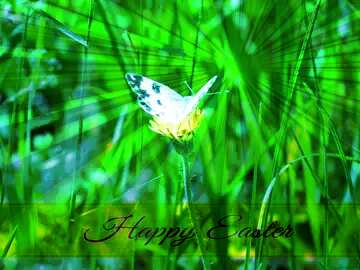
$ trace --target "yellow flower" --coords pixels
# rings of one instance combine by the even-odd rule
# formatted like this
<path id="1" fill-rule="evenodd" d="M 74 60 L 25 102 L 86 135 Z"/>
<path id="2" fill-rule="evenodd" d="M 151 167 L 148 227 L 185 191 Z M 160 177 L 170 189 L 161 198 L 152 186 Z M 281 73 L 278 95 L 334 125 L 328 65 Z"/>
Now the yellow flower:
<path id="1" fill-rule="evenodd" d="M 200 109 L 196 109 L 196 110 L 188 114 L 184 119 L 177 123 L 166 122 L 157 117 L 153 117 L 150 121 L 150 129 L 162 135 L 166 136 L 179 142 L 188 141 L 192 139 L 194 131 L 199 125 L 202 118 L 202 112 Z"/>

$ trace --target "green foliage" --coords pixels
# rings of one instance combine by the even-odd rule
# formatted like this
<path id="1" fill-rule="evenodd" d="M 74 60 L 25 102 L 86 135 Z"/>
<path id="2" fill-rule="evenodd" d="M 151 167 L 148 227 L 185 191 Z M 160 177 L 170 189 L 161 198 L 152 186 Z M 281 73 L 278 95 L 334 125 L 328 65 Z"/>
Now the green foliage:
<path id="1" fill-rule="evenodd" d="M 128 1 L 82 0 L 76 1 L 54 0 L 5 0 L 0 3 L 0 229 L 1 269 L 204 269 L 269 269 L 356 269 L 360 261 L 359 211 L 358 206 L 360 160 L 359 147 L 360 96 L 359 77 L 359 5 L 356 1 L 210 0 L 183 1 L 145 0 Z M 175 150 L 180 146 L 148 129 L 149 117 L 136 103 L 136 99 L 125 80 L 125 72 L 135 72 L 167 85 L 183 95 L 190 95 L 186 82 L 196 92 L 215 74 L 219 78 L 199 106 L 204 112 L 203 120 L 186 152 L 186 167 Z M 206 232 L 177 248 L 127 239 L 125 232 L 109 242 L 94 244 L 84 241 L 83 234 L 87 229 L 99 237 L 103 232 L 103 224 L 109 217 L 129 215 L 146 216 L 149 226 L 189 226 L 194 223 L 197 229 L 215 226 L 221 217 L 238 214 L 243 217 L 239 225 L 262 229 L 274 219 L 295 229 L 293 238 L 208 240 Z M 225 232 L 231 232 L 238 227 L 230 225 Z M 190 213 L 185 207 L 191 203 Z"/>

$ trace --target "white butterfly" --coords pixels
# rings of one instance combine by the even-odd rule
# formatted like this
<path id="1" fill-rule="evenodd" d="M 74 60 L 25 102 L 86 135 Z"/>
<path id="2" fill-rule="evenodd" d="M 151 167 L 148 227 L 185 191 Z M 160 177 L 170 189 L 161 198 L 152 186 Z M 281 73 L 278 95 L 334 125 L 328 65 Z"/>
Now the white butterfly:
<path id="1" fill-rule="evenodd" d="M 137 95 L 138 104 L 139 104 L 141 108 L 151 115 L 158 117 L 162 122 L 166 122 L 172 124 L 178 124 L 190 113 L 197 107 L 201 99 L 208 91 L 217 79 L 216 75 L 208 81 L 194 96 L 182 96 L 167 86 L 140 75 L 133 73 L 126 73 L 125 78 L 132 89 Z"/>

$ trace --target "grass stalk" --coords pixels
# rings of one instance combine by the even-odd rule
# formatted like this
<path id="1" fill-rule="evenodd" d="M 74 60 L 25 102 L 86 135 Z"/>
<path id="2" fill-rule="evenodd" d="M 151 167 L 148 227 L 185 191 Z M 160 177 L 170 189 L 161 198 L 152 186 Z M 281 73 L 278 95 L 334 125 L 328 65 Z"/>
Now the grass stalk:
<path id="1" fill-rule="evenodd" d="M 258 178 L 258 169 L 259 159 L 259 155 L 257 152 L 257 156 L 255 158 L 254 171 L 252 185 L 250 204 L 249 209 L 249 214 L 248 225 L 250 228 L 252 221 L 250 217 L 256 203 L 257 186 Z M 248 270 L 249 268 L 249 264 L 251 249 L 251 241 L 249 237 L 246 241 L 246 257 L 244 266 L 244 270 Z M 260 127 L 262 123 L 262 103 L 259 104 L 258 123 Z"/>
<path id="2" fill-rule="evenodd" d="M 304 39 L 302 45 L 295 67 L 292 77 L 291 77 L 289 93 L 286 100 L 285 104 L 284 113 L 283 111 L 280 127 L 280 135 L 279 140 L 275 147 L 273 163 L 272 172 L 272 176 L 273 180 L 269 185 L 272 191 L 272 184 L 275 183 L 276 175 L 278 175 L 278 171 L 280 158 L 280 153 L 283 148 L 286 138 L 288 128 L 288 124 L 289 120 L 290 110 L 298 79 L 300 71 L 305 54 L 307 48 L 312 34 L 319 10 L 321 2 L 321 0 L 318 0 L 310 22 L 307 28 L 307 31 Z M 261 220 L 260 226 L 261 230 L 266 224 L 271 203 L 271 197 L 272 193 L 270 190 L 267 200 L 267 206 L 263 213 L 265 216 L 259 216 L 259 221 Z M 262 239 L 257 243 L 256 254 L 256 260 L 261 263 L 261 259 L 263 250 L 264 240 Z M 257 267 L 257 264 L 254 266 Z"/>
<path id="3" fill-rule="evenodd" d="M 83 61 L 81 67 L 81 82 L 80 103 L 79 110 L 80 112 L 78 121 L 79 123 L 78 130 L 78 134 L 76 146 L 76 156 L 74 168 L 73 180 L 70 199 L 70 205 L 69 228 L 68 241 L 72 241 L 70 240 L 73 239 L 72 229 L 75 215 L 75 206 L 76 198 L 75 187 L 75 183 L 79 175 L 78 168 L 80 167 L 81 157 L 81 148 L 83 132 L 83 109 L 85 90 L 88 86 L 89 81 L 88 76 L 88 54 L 90 38 L 91 30 L 92 23 L 94 14 L 94 0 L 90 0 L 90 8 L 88 18 L 88 22 L 86 42 L 87 46 L 83 47 L 84 51 L 83 56 Z"/>
<path id="4" fill-rule="evenodd" d="M 12 245 L 12 244 L 14 241 L 17 231 L 18 227 L 16 226 L 13 230 L 3 250 L 2 254 L 0 258 L 0 266 L 2 262 L 7 255 Z"/>
<path id="5" fill-rule="evenodd" d="M 210 269 L 206 260 L 205 255 L 205 245 L 203 240 L 203 236 L 200 225 L 199 224 L 195 216 L 195 210 L 193 205 L 193 201 L 191 188 L 190 173 L 190 166 L 188 158 L 189 157 L 185 154 L 180 154 L 181 161 L 182 167 L 182 172 L 184 187 L 185 197 L 190 221 L 195 229 L 196 235 L 196 240 L 200 250 L 201 255 L 201 260 L 203 267 L 204 270 L 206 270 Z"/>

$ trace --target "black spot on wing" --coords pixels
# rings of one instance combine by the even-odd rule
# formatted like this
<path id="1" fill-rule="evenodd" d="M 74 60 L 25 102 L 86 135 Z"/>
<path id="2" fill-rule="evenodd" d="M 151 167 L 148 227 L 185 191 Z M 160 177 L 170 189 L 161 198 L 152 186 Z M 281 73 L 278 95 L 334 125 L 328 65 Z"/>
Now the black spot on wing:
<path id="1" fill-rule="evenodd" d="M 145 99 L 145 98 L 150 96 L 145 89 L 141 89 L 141 84 L 143 80 L 143 77 L 139 75 L 131 74 L 126 74 L 126 78 L 128 82 L 128 83 L 132 88 L 135 93 L 141 98 Z"/>
<path id="2" fill-rule="evenodd" d="M 140 85 L 143 79 L 142 76 L 134 74 L 126 74 L 126 80 L 127 80 L 129 85 L 136 90 L 138 90 L 140 87 Z"/>
<path id="3" fill-rule="evenodd" d="M 138 97 L 138 100 L 137 98 L 139 106 L 145 111 L 149 113 L 153 112 L 152 111 L 151 107 L 140 97 Z"/>
<path id="4" fill-rule="evenodd" d="M 146 111 L 146 112 L 151 113 L 152 110 L 149 105 L 145 104 L 140 106 Z"/>
<path id="5" fill-rule="evenodd" d="M 138 89 L 137 91 L 136 89 L 136 92 L 139 96 L 141 98 L 145 98 L 150 96 L 146 91 L 142 89 Z"/>
<path id="6" fill-rule="evenodd" d="M 155 93 L 160 93 L 160 85 L 155 82 L 152 84 L 152 89 L 153 89 Z"/>
<path id="7" fill-rule="evenodd" d="M 157 104 L 159 105 L 163 105 L 162 104 L 160 100 L 157 100 Z"/>

